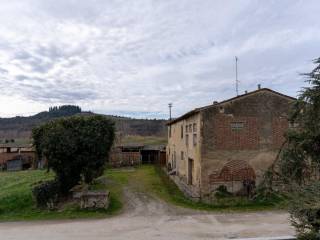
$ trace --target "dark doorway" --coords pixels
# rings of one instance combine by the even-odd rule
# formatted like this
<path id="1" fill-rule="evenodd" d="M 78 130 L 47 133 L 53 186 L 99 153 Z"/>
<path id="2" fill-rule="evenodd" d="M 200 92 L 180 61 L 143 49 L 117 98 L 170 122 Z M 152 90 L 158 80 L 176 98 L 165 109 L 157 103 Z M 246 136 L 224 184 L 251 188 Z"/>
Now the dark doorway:
<path id="1" fill-rule="evenodd" d="M 158 162 L 160 157 L 160 151 L 158 150 L 142 150 L 141 152 L 142 164 L 153 164 Z"/>

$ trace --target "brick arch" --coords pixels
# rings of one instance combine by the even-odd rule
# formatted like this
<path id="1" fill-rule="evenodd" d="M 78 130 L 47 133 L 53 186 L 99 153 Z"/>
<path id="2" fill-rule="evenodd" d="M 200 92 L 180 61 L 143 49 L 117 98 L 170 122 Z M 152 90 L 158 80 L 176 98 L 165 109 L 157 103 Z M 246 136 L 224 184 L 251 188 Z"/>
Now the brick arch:
<path id="1" fill-rule="evenodd" d="M 256 177 L 255 171 L 254 170 L 250 164 L 243 160 L 231 160 L 224 165 L 221 170 L 210 175 L 210 182 L 223 182 L 236 181 L 251 180 L 255 181 Z"/>

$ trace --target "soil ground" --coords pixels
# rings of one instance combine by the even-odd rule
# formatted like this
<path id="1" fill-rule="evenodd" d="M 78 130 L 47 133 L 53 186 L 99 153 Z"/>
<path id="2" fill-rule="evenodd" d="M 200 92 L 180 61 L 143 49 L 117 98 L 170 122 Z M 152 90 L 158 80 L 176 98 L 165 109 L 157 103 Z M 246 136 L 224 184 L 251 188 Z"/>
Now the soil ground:
<path id="1" fill-rule="evenodd" d="M 97 240 L 108 239 L 119 240 L 142 239 L 146 240 L 153 239 L 173 240 L 204 239 L 230 239 L 243 238 L 287 236 L 294 235 L 294 230 L 290 225 L 287 213 L 278 211 L 239 213 L 216 213 L 193 210 L 177 207 L 162 201 L 143 192 L 138 192 L 129 186 L 124 188 L 125 206 L 120 214 L 111 218 L 95 220 L 79 220 L 18 222 L 0 223 L 0 239 L 11 240 L 85 240 L 92 239 Z"/>

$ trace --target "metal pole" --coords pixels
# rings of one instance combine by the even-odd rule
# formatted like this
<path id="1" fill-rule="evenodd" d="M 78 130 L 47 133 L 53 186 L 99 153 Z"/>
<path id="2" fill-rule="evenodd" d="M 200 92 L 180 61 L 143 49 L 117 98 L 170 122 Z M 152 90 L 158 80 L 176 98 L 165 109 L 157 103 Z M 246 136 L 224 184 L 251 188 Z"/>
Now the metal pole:
<path id="1" fill-rule="evenodd" d="M 172 118 L 171 114 L 172 104 L 173 103 L 170 103 L 168 104 L 169 108 L 169 122 L 171 122 Z M 171 137 L 171 123 L 169 126 L 169 137 Z"/>
<path id="2" fill-rule="evenodd" d="M 239 57 L 235 56 L 235 60 L 236 70 L 236 95 L 238 96 L 239 95 L 238 84 L 238 58 Z"/>

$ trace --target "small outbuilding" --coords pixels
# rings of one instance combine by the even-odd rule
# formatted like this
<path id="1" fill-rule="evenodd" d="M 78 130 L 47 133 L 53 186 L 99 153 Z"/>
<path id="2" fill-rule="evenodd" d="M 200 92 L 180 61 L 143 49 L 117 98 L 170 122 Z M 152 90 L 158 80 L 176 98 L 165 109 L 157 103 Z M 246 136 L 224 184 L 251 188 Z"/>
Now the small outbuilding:
<path id="1" fill-rule="evenodd" d="M 27 169 L 32 168 L 36 168 L 36 155 L 34 150 L 31 144 L 22 144 L 14 143 L 15 142 L 11 143 L 0 144 L 0 169 L 5 170 L 11 171 L 15 171 Z"/>

